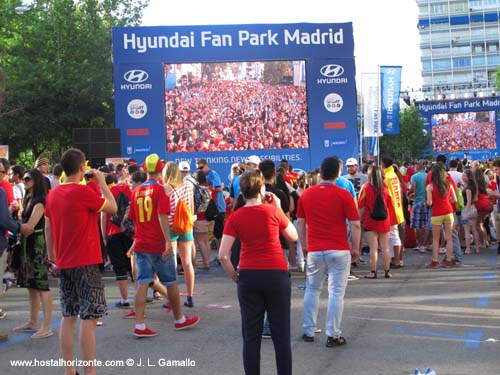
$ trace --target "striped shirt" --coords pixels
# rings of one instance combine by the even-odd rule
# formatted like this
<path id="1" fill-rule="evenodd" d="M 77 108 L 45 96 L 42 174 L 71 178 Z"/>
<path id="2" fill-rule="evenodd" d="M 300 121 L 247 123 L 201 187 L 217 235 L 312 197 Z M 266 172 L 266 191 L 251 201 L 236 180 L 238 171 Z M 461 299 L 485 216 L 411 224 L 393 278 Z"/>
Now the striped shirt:
<path id="1" fill-rule="evenodd" d="M 170 184 L 171 190 L 169 194 L 170 202 L 170 213 L 168 217 L 169 221 L 169 225 L 172 226 L 174 221 L 174 217 L 177 205 L 181 198 L 189 207 L 191 212 L 195 211 L 194 210 L 193 203 L 193 187 L 187 184 L 185 184 L 180 187 L 174 189 Z"/>

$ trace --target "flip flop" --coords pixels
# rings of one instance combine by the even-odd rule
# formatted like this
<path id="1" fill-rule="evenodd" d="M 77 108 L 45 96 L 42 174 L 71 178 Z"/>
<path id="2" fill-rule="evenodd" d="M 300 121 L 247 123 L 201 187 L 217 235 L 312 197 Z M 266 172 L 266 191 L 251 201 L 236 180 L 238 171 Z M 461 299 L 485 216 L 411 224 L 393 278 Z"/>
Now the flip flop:
<path id="1" fill-rule="evenodd" d="M 14 328 L 13 331 L 16 332 L 20 332 L 18 333 L 25 332 L 34 332 L 38 330 L 27 324 L 25 324 Z"/>
<path id="2" fill-rule="evenodd" d="M 54 335 L 55 334 L 51 331 L 41 334 L 36 334 L 36 333 L 31 336 L 31 339 L 41 339 L 50 337 Z"/>

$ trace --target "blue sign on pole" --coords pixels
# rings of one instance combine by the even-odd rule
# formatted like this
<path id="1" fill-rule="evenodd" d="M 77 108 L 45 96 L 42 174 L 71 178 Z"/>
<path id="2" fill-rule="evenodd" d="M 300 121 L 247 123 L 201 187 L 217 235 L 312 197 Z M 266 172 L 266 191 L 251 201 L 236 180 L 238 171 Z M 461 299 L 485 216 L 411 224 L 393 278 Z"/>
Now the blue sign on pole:
<path id="1" fill-rule="evenodd" d="M 276 161 L 287 159 L 294 168 L 307 171 L 319 166 L 325 156 L 336 155 L 344 160 L 359 154 L 359 143 L 356 118 L 356 101 L 353 33 L 351 23 L 331 24 L 290 24 L 156 27 L 113 27 L 114 79 L 116 124 L 121 130 L 122 156 L 133 158 L 140 162 L 153 151 L 166 159 L 176 161 L 188 160 L 193 170 L 197 159 L 204 158 L 224 177 L 230 173 L 231 164 L 244 161 L 250 154 Z"/>
<path id="2" fill-rule="evenodd" d="M 399 98 L 401 82 L 401 66 L 380 66 L 381 92 L 381 126 L 383 134 L 400 134 L 399 121 L 399 110 L 400 112 Z"/>

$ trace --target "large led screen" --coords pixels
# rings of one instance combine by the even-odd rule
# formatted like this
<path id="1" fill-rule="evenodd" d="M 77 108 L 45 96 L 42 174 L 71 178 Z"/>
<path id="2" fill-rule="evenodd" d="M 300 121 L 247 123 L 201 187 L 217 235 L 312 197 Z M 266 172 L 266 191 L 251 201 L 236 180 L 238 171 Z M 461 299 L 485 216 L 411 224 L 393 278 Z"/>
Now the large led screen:
<path id="1" fill-rule="evenodd" d="M 477 111 L 473 112 L 443 113 L 436 113 L 431 116 L 433 152 L 449 152 L 479 150 L 491 150 L 497 148 L 496 136 L 495 115 L 495 111 Z"/>
<path id="2" fill-rule="evenodd" d="M 278 61 L 252 62 L 240 62 L 164 64 L 165 94 L 165 128 L 167 153 L 177 153 L 256 150 L 307 149 L 310 144 L 309 139 L 305 71 L 305 61 Z"/>

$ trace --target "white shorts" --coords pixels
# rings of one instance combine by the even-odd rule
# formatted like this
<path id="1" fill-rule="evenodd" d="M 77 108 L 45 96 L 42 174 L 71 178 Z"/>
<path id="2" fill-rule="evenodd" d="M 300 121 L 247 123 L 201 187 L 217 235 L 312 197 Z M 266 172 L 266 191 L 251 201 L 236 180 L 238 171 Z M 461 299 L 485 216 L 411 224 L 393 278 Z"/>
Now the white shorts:
<path id="1" fill-rule="evenodd" d="M 389 238 L 389 246 L 391 250 L 394 246 L 401 246 L 401 241 L 399 236 L 398 225 L 393 225 L 390 227 Z"/>

